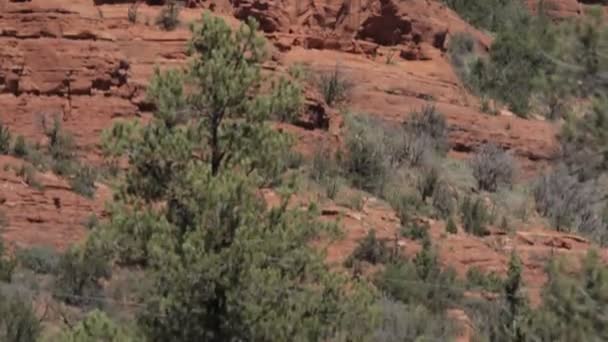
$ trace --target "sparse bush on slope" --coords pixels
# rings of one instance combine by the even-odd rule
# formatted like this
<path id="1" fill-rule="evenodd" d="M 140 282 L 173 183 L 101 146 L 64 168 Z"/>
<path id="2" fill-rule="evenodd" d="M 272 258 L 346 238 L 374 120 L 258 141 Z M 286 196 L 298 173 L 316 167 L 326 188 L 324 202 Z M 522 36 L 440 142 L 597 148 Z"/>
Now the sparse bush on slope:
<path id="1" fill-rule="evenodd" d="M 511 187 L 512 185 L 516 170 L 515 161 L 510 154 L 506 152 L 501 148 L 493 144 L 486 144 L 481 146 L 472 158 L 470 163 L 473 171 L 473 175 L 477 181 L 478 189 L 487 191 L 494 192 L 501 186 Z"/>

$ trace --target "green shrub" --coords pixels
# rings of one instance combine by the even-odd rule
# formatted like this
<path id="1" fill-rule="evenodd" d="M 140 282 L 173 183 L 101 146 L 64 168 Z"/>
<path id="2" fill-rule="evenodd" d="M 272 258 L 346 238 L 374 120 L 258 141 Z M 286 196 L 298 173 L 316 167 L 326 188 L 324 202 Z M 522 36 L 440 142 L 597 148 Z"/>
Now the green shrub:
<path id="1" fill-rule="evenodd" d="M 166 30 L 174 30 L 179 25 L 180 21 L 179 14 L 180 16 L 180 7 L 177 2 L 178 1 L 172 0 L 167 0 L 166 4 L 160 12 L 156 20 L 157 25 Z"/>
<path id="2" fill-rule="evenodd" d="M 99 280 L 103 278 L 108 278 L 111 273 L 111 269 L 107 261 L 107 256 L 102 248 L 93 245 L 93 243 L 89 243 L 83 248 L 70 247 L 65 253 L 61 255 L 55 273 L 54 296 L 68 304 L 73 305 L 87 305 L 96 302 L 90 297 L 98 297 L 102 290 Z"/>
<path id="3" fill-rule="evenodd" d="M 382 297 L 377 304 L 379 311 L 379 323 L 373 335 L 373 341 L 380 342 L 411 341 L 450 341 L 457 336 L 458 330 L 455 323 L 443 313 L 434 313 L 430 311 L 422 305 L 406 305 L 401 302 L 384 297 Z"/>
<path id="4" fill-rule="evenodd" d="M 13 273 L 15 269 L 16 265 L 16 261 L 13 257 L 5 255 L 6 251 L 3 238 L 1 234 L 3 229 L 6 227 L 7 223 L 3 212 L 0 212 L 0 282 L 11 282 Z"/>
<path id="5" fill-rule="evenodd" d="M 52 248 L 48 246 L 35 246 L 30 248 L 17 250 L 16 259 L 21 266 L 40 274 L 48 274 L 54 272 L 58 264 L 59 257 L 56 251 Z"/>
<path id="6" fill-rule="evenodd" d="M 385 263 L 392 259 L 393 252 L 387 245 L 385 241 L 377 239 L 375 234 L 375 230 L 371 229 L 364 239 L 360 240 L 359 244 L 353 252 L 345 262 L 345 267 L 352 267 L 357 262 L 364 261 L 372 264 Z"/>
<path id="7" fill-rule="evenodd" d="M 463 201 L 461 208 L 462 221 L 465 232 L 478 236 L 483 236 L 488 234 L 488 231 L 486 227 L 490 220 L 490 216 L 486 206 L 480 198 L 474 200 L 468 195 Z"/>
<path id="8" fill-rule="evenodd" d="M 556 40 L 550 22 L 540 9 L 541 15 L 531 17 L 521 0 L 512 1 L 496 0 L 483 1 L 475 0 L 446 0 L 445 2 L 467 20 L 478 26 L 496 32 L 496 36 L 491 46 L 488 58 L 476 56 L 470 49 L 471 44 L 468 38 L 458 37 L 451 48 L 450 58 L 458 75 L 468 87 L 482 97 L 488 96 L 507 105 L 512 112 L 526 118 L 531 108 L 530 99 L 542 90 L 538 79 L 547 72 L 552 72 L 553 67 L 549 67 L 541 52 L 553 50 Z"/>
<path id="9" fill-rule="evenodd" d="M 51 127 L 48 125 L 46 117 L 42 116 L 41 122 L 43 130 L 49 141 L 48 144 L 48 153 L 55 162 L 64 162 L 69 161 L 75 158 L 75 148 L 76 148 L 73 137 L 70 133 L 65 131 L 62 126 L 61 121 L 58 117 L 54 117 Z"/>
<path id="10" fill-rule="evenodd" d="M 447 182 L 443 181 L 439 181 L 434 188 L 432 195 L 432 204 L 439 217 L 444 219 L 449 217 L 453 214 L 456 204 L 456 193 Z"/>
<path id="11" fill-rule="evenodd" d="M 344 168 L 348 177 L 352 181 L 354 186 L 373 193 L 379 193 L 382 189 L 387 179 L 389 168 L 389 161 L 390 157 L 387 152 L 381 123 L 369 117 L 356 116 L 358 117 L 350 117 L 347 123 L 348 129 L 346 140 L 347 153 L 344 162 Z"/>
<path id="12" fill-rule="evenodd" d="M 27 164 L 23 164 L 16 172 L 17 176 L 22 177 L 25 183 L 38 190 L 41 191 L 45 188 L 39 181 L 36 176 L 36 172 L 35 168 L 31 165 Z"/>
<path id="13" fill-rule="evenodd" d="M 419 222 L 416 220 L 410 220 L 407 224 L 402 226 L 401 231 L 401 235 L 410 239 L 415 240 L 424 240 L 429 238 L 429 231 L 430 227 L 428 223 L 424 222 Z"/>
<path id="14" fill-rule="evenodd" d="M 70 160 L 60 159 L 58 160 L 52 160 L 51 163 L 51 168 L 54 173 L 61 176 L 69 176 L 75 173 L 78 166 L 73 160 Z"/>
<path id="15" fill-rule="evenodd" d="M 134 2 L 136 3 L 131 4 L 128 9 L 128 15 L 127 17 L 129 22 L 132 23 L 136 23 L 137 21 L 138 15 L 138 11 L 140 3 L 138 2 Z"/>
<path id="16" fill-rule="evenodd" d="M 317 85 L 326 103 L 330 106 L 336 103 L 348 101 L 352 89 L 354 84 L 343 74 L 342 70 L 337 63 L 332 71 L 322 72 L 318 78 Z"/>
<path id="17" fill-rule="evenodd" d="M 405 194 L 397 194 L 390 198 L 389 199 L 391 206 L 395 211 L 402 225 L 407 224 L 410 220 L 416 216 L 421 214 L 424 209 L 424 204 L 419 197 L 414 194 Z"/>
<path id="18" fill-rule="evenodd" d="M 430 139 L 431 147 L 442 155 L 446 153 L 449 148 L 448 137 L 448 125 L 443 113 L 439 112 L 434 105 L 426 104 L 420 110 L 410 113 L 406 123 L 404 124 L 407 130 L 416 137 L 428 136 Z"/>
<path id="19" fill-rule="evenodd" d="M 95 342 L 99 341 L 112 342 L 133 342 L 141 340 L 141 337 L 136 338 L 134 332 L 127 328 L 121 326 L 109 318 L 104 312 L 98 310 L 94 310 L 86 315 L 86 317 L 76 325 L 67 329 L 60 334 L 58 341 L 73 342 Z"/>
<path id="20" fill-rule="evenodd" d="M 450 41 L 447 49 L 448 53 L 451 58 L 459 58 L 466 55 L 474 53 L 476 41 L 472 34 L 468 32 L 457 32 L 450 36 Z"/>
<path id="21" fill-rule="evenodd" d="M 602 194 L 597 190 L 602 188 L 596 181 L 579 182 L 577 177 L 570 175 L 564 167 L 558 167 L 557 169 L 540 177 L 534 185 L 533 192 L 537 210 L 541 215 L 548 218 L 553 228 L 559 231 L 573 231 L 589 237 L 600 243 L 608 243 L 607 225 L 602 218 L 600 203 Z"/>
<path id="22" fill-rule="evenodd" d="M 451 63 L 456 73 L 463 83 L 471 88 L 473 88 L 469 79 L 471 72 L 472 63 L 479 57 L 475 53 L 475 46 L 476 42 L 474 37 L 469 32 L 459 32 L 450 36 L 448 47 L 448 54 Z"/>
<path id="23" fill-rule="evenodd" d="M 317 182 L 321 182 L 327 178 L 332 178 L 336 176 L 339 170 L 335 158 L 332 154 L 331 150 L 325 146 L 318 146 L 315 150 L 312 161 L 311 172 L 311 178 Z"/>
<path id="24" fill-rule="evenodd" d="M 440 181 L 439 176 L 439 171 L 437 167 L 431 166 L 422 169 L 417 182 L 417 189 L 423 202 L 429 197 L 433 195 Z"/>
<path id="25" fill-rule="evenodd" d="M 362 211 L 365 204 L 365 201 L 363 196 L 360 192 L 356 192 L 349 197 L 348 200 L 347 206 L 351 209 L 358 211 Z"/>
<path id="26" fill-rule="evenodd" d="M 497 191 L 499 186 L 504 186 L 511 187 L 513 182 L 516 170 L 514 160 L 510 155 L 501 148 L 494 144 L 486 144 L 481 146 L 471 160 L 470 164 L 473 171 L 473 175 L 477 181 L 478 189 L 493 192 Z"/>
<path id="27" fill-rule="evenodd" d="M 402 302 L 407 305 L 422 305 L 434 313 L 444 312 L 446 308 L 459 302 L 462 296 L 462 290 L 457 286 L 456 273 L 451 269 L 441 270 L 436 253 L 428 240 L 424 240 L 422 249 L 412 261 L 400 261 L 388 264 L 383 272 L 379 274 L 375 282 L 379 289 L 383 291 L 391 297 Z"/>
<path id="28" fill-rule="evenodd" d="M 41 332 L 41 322 L 36 315 L 29 298 L 20 293 L 11 291 L 2 291 L 0 287 L 0 341 L 7 342 L 30 342 L 37 341 Z"/>
<path id="29" fill-rule="evenodd" d="M 96 214 L 95 213 L 91 213 L 84 222 L 84 226 L 90 230 L 92 230 L 95 228 L 99 225 L 99 220 Z"/>
<path id="30" fill-rule="evenodd" d="M 10 148 L 12 140 L 12 136 L 7 126 L 1 123 L 0 121 L 0 154 L 7 154 L 10 152 Z"/>
<path id="31" fill-rule="evenodd" d="M 96 176 L 96 171 L 90 166 L 83 165 L 78 167 L 76 172 L 72 178 L 70 178 L 70 184 L 73 191 L 77 193 L 90 198 L 94 196 L 96 188 L 95 184 Z"/>
<path id="32" fill-rule="evenodd" d="M 336 197 L 340 189 L 341 184 L 340 183 L 340 179 L 337 177 L 331 177 L 333 178 L 326 179 L 324 182 L 325 190 L 327 198 L 332 199 L 330 200 L 335 200 Z"/>
<path id="33" fill-rule="evenodd" d="M 477 27 L 494 32 L 500 31 L 512 26 L 517 25 L 526 19 L 529 15 L 523 1 L 515 0 L 443 0 L 444 3 L 458 13 L 461 17 Z"/>
<path id="34" fill-rule="evenodd" d="M 608 130 L 608 96 L 602 95 L 593 100 L 590 108 L 585 111 L 583 116 L 579 118 L 572 116 L 567 119 L 566 123 L 563 127 L 560 137 L 561 150 L 561 156 L 571 172 L 577 176 L 581 181 L 595 179 L 608 171 L 608 137 L 606 133 Z"/>
<path id="35" fill-rule="evenodd" d="M 494 272 L 486 273 L 482 272 L 480 268 L 476 267 L 472 267 L 468 269 L 466 274 L 467 286 L 470 289 L 482 289 L 486 291 L 493 292 L 499 292 L 504 288 L 503 279 Z"/>
<path id="36" fill-rule="evenodd" d="M 22 158 L 27 156 L 29 151 L 29 147 L 28 147 L 24 136 L 22 135 L 18 135 L 15 140 L 13 147 L 13 154 L 14 156 Z"/>
<path id="37" fill-rule="evenodd" d="M 446 232 L 450 234 L 456 234 L 458 233 L 458 229 L 455 222 L 454 223 L 454 219 L 450 216 L 446 224 Z"/>
<path id="38" fill-rule="evenodd" d="M 608 297 L 605 292 L 608 285 L 608 269 L 595 251 L 590 250 L 584 260 L 582 270 L 574 274 L 561 263 L 554 260 L 548 266 L 548 280 L 543 290 L 541 307 L 534 311 L 528 333 L 540 341 L 605 341 L 608 337 L 608 328 L 604 323 L 605 310 L 608 306 Z"/>

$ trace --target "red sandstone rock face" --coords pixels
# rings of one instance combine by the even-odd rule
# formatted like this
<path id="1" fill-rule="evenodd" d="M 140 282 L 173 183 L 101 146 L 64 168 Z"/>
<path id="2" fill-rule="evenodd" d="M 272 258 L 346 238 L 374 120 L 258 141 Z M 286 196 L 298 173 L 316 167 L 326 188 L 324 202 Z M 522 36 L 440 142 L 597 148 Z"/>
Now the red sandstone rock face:
<path id="1" fill-rule="evenodd" d="M 334 49 L 352 52 L 374 54 L 379 46 L 397 46 L 409 52 L 402 54 L 411 59 L 423 59 L 424 55 L 419 53 L 419 44 L 424 43 L 442 49 L 445 45 L 447 34 L 456 31 L 469 31 L 481 41 L 486 47 L 489 43 L 489 38 L 470 27 L 457 16 L 439 2 L 422 0 L 414 0 L 406 2 L 394 0 L 331 0 L 327 1 L 311 0 L 306 1 L 294 0 L 281 1 L 265 0 L 238 0 L 233 3 L 235 16 L 241 20 L 253 15 L 261 24 L 262 30 L 282 39 L 281 46 L 285 48 L 295 45 L 318 49 Z"/>

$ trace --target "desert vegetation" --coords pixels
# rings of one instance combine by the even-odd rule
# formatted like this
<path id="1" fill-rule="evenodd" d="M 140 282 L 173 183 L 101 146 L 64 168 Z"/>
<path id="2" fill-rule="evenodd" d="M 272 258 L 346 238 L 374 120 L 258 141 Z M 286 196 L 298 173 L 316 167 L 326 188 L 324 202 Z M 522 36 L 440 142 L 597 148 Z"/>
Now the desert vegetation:
<path id="1" fill-rule="evenodd" d="M 73 192 L 93 198 L 97 181 L 107 181 L 113 192 L 103 216 L 92 214 L 81 225 L 88 227 L 86 240 L 60 251 L 48 246 L 14 247 L 5 245 L 0 234 L 0 340 L 11 342 L 48 341 L 451 341 L 462 335 L 465 324 L 452 313 L 466 314 L 474 341 L 598 341 L 608 339 L 604 308 L 608 307 L 608 267 L 593 248 L 580 260 L 546 259 L 547 282 L 542 286 L 539 304 L 532 304 L 524 277 L 524 263 L 514 248 L 504 269 L 494 271 L 475 266 L 459 274 L 443 257 L 451 241 L 465 238 L 495 251 L 495 236 L 525 239 L 514 234 L 530 220 L 544 228 L 581 235 L 598 247 L 608 243 L 608 113 L 604 83 L 606 25 L 593 13 L 579 19 L 553 23 L 541 7 L 535 17 L 518 1 L 443 1 L 460 16 L 496 38 L 487 55 L 478 52 L 473 36 L 463 33 L 452 35 L 447 52 L 457 74 L 472 92 L 531 121 L 541 115 L 561 126 L 559 151 L 548 167 L 529 179 L 521 177 L 516 152 L 508 145 L 481 141 L 463 161 L 449 155 L 452 127 L 436 102 L 404 109 L 404 120 L 386 120 L 348 109 L 355 83 L 341 66 L 305 78 L 294 68 L 282 73 L 265 70 L 270 53 L 257 21 L 249 19 L 236 28 L 207 12 L 192 26 L 188 50 L 191 61 L 181 68 L 156 68 L 146 91 L 153 112 L 144 120 L 119 120 L 103 132 L 99 146 L 103 162 L 112 172 L 91 166 L 81 159 L 73 137 L 56 117 L 42 116 L 40 126 L 44 144 L 16 133 L 0 122 L 0 153 L 24 161 L 13 171 L 30 187 L 44 192 L 40 172 L 49 172 L 67 179 Z M 297 121 L 305 105 L 305 90 L 318 92 L 323 103 L 345 116 L 340 143 L 321 141 L 308 156 L 295 151 L 298 138 L 284 127 Z M 341 219 L 363 222 L 361 215 L 381 206 L 382 220 L 396 226 L 393 237 L 369 223 L 355 241 L 347 241 L 350 253 L 334 265 L 327 262 L 326 245 L 342 238 Z M 167 0 L 156 24 L 169 31 L 179 25 L 179 3 Z M 137 23 L 137 6 L 129 7 L 128 21 Z M 11 224 L 0 209 L 0 231 Z"/>

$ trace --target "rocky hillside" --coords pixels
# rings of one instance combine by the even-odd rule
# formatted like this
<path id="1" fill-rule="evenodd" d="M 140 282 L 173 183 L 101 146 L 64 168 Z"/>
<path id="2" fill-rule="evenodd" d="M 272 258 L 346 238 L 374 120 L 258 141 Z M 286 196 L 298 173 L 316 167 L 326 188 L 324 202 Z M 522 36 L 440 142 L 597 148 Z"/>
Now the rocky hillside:
<path id="1" fill-rule="evenodd" d="M 185 66 L 188 60 L 186 45 L 190 37 L 189 24 L 199 19 L 203 10 L 210 10 L 235 25 L 249 17 L 255 17 L 270 43 L 271 58 L 264 66 L 265 72 L 286 73 L 289 67 L 300 65 L 313 75 L 324 71 L 339 70 L 352 86 L 347 109 L 329 106 L 314 86 L 306 85 L 306 108 L 296 123 L 279 125 L 296 136 L 298 151 L 308 158 L 323 142 L 337 147 L 345 138 L 345 112 L 367 114 L 395 125 L 407 121 L 409 114 L 430 102 L 446 117 L 449 128 L 449 158 L 457 163 L 467 158 L 481 145 L 490 142 L 512 152 L 520 167 L 519 180 L 529 180 L 547 167 L 556 157 L 558 124 L 547 120 L 523 119 L 502 108 L 493 115 L 484 114 L 482 102 L 462 84 L 449 59 L 448 45 L 453 37 L 464 31 L 473 37 L 476 51 L 482 55 L 487 53 L 492 43 L 492 35 L 471 26 L 439 0 L 190 0 L 180 13 L 180 22 L 175 30 L 162 30 L 156 22 L 163 7 L 157 4 L 105 0 L 0 0 L 0 120 L 14 136 L 21 135 L 32 145 L 46 146 L 51 138 L 44 123 L 57 116 L 65 130 L 73 134 L 76 154 L 87 165 L 101 169 L 104 165 L 100 147 L 101 132 L 120 119 L 148 119 L 154 108 L 146 96 L 146 90 L 154 70 Z M 110 185 L 100 181 L 92 199 L 74 193 L 74 185 L 67 179 L 47 170 L 28 171 L 27 162 L 13 156 L 0 156 L 0 211 L 8 224 L 2 235 L 12 247 L 50 245 L 61 250 L 84 239 L 91 221 L 106 216 L 106 204 L 113 199 Z M 506 272 L 511 251 L 518 251 L 524 266 L 523 276 L 535 303 L 539 303 L 541 287 L 546 280 L 544 268 L 547 260 L 556 253 L 576 257 L 583 255 L 593 244 L 582 237 L 547 229 L 545 223 L 533 219 L 516 227 L 512 234 L 492 226 L 484 237 L 462 233 L 445 235 L 446 222 L 422 217 L 437 248 L 442 264 L 454 267 L 461 278 L 473 267 L 502 274 Z M 380 239 L 393 240 L 410 256 L 420 251 L 420 243 L 404 237 L 395 238 L 402 227 L 398 215 L 388 203 L 369 194 L 347 189 L 348 195 L 359 196 L 358 205 L 323 199 L 314 190 L 298 195 L 298 201 L 319 203 L 323 220 L 340 222 L 345 237 L 329 246 L 327 258 L 332 264 L 342 264 L 373 227 Z M 550 0 L 547 11 L 556 21 L 581 14 L 592 1 L 572 0 Z M 269 203 L 278 203 L 278 196 L 270 189 L 265 195 Z M 528 0 L 529 9 L 537 11 L 539 0 Z M 602 251 L 602 258 L 608 262 L 608 251 Z"/>
<path id="2" fill-rule="evenodd" d="M 409 111 L 432 99 L 446 115 L 451 125 L 451 141 L 455 155 L 468 152 L 481 142 L 494 141 L 516 152 L 528 170 L 534 170 L 541 161 L 551 158 L 554 147 L 554 128 L 544 122 L 520 120 L 510 115 L 490 116 L 480 113 L 478 101 L 461 86 L 445 55 L 446 45 L 453 33 L 467 30 L 477 38 L 480 48 L 487 48 L 491 38 L 469 26 L 454 13 L 439 2 L 422 0 L 405 2 L 395 1 L 291 1 L 203 1 L 202 5 L 232 20 L 249 16 L 256 17 L 274 46 L 273 60 L 267 69 L 279 71 L 294 63 L 304 63 L 314 70 L 331 69 L 338 63 L 354 84 L 351 110 L 376 115 L 389 120 L 403 120 Z M 87 1 L 3 1 L 0 5 L 0 118 L 12 131 L 43 144 L 44 137 L 39 118 L 60 115 L 66 130 L 73 132 L 81 156 L 94 163 L 98 160 L 99 133 L 116 119 L 144 116 L 150 108 L 145 99 L 145 88 L 155 66 L 170 67 L 181 65 L 186 61 L 185 45 L 189 36 L 188 23 L 200 17 L 201 9 L 183 9 L 181 26 L 172 32 L 163 31 L 154 24 L 161 6 L 140 5 L 135 24 L 128 20 L 129 5 Z M 11 224 L 7 234 L 17 242 L 32 243 L 29 239 L 20 242 L 22 232 L 29 229 L 44 242 L 64 245 L 70 237 L 52 238 L 54 230 L 72 229 L 88 215 L 91 207 L 83 202 L 73 210 L 65 203 L 61 210 L 75 211 L 69 215 L 57 214 L 51 198 L 71 196 L 61 192 L 52 196 L 21 188 L 24 194 L 10 193 L 5 203 Z M 328 112 L 330 132 L 339 136 L 340 119 L 310 93 L 309 106 Z M 323 137 L 327 133 L 294 128 L 305 146 Z M 8 183 L 11 177 L 4 172 L 2 179 Z M 36 213 L 39 218 L 32 220 L 28 212 Z"/>

